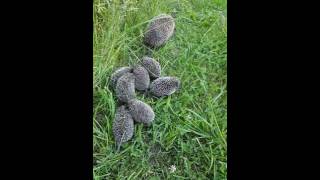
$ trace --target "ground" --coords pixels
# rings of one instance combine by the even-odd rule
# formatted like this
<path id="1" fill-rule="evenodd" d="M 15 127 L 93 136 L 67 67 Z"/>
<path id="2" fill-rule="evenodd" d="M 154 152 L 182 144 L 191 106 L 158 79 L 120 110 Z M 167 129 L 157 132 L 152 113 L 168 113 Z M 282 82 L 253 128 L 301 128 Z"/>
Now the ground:
<path id="1" fill-rule="evenodd" d="M 94 163 L 93 172 L 95 180 L 110 179 L 214 179 L 218 180 L 227 179 L 227 29 L 227 19 L 226 0 L 124 0 L 120 1 L 112 0 L 94 0 L 94 70 L 93 88 L 94 94 L 93 159 Z M 163 76 L 175 76 L 181 79 L 181 90 L 168 97 L 158 99 L 146 97 L 142 94 L 138 94 L 138 99 L 142 100 L 150 105 L 154 109 L 156 117 L 151 127 L 135 124 L 135 133 L 133 139 L 123 145 L 119 152 L 117 152 L 112 131 L 112 123 L 117 105 L 115 95 L 109 85 L 109 78 L 112 72 L 118 67 L 132 65 L 138 62 L 140 58 L 150 52 L 142 42 L 143 32 L 151 18 L 162 13 L 170 14 L 175 17 L 176 27 L 174 35 L 165 46 L 152 52 L 152 56 L 161 63 Z"/>

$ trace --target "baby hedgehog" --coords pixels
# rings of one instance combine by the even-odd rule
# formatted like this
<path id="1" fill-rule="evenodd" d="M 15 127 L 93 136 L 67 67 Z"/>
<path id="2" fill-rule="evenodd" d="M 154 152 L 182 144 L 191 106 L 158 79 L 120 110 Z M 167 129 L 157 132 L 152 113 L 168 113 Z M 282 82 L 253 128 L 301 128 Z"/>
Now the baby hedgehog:
<path id="1" fill-rule="evenodd" d="M 111 75 L 110 82 L 111 87 L 114 88 L 116 87 L 117 81 L 120 77 L 126 73 L 131 72 L 132 70 L 132 68 L 130 67 L 123 67 L 119 68 Z"/>
<path id="2" fill-rule="evenodd" d="M 175 24 L 173 17 L 169 15 L 163 14 L 160 15 L 155 17 L 154 17 L 149 24 L 146 31 L 144 35 L 144 43 L 150 47 L 153 48 L 159 47 L 165 43 L 166 43 L 168 39 L 172 36 L 173 32 L 174 32 Z"/>
<path id="3" fill-rule="evenodd" d="M 126 73 L 118 79 L 116 86 L 116 95 L 118 99 L 122 102 L 127 102 L 132 99 L 135 98 L 135 85 L 134 87 L 135 81 L 135 76 L 132 74 L 134 73 Z"/>
<path id="4" fill-rule="evenodd" d="M 133 68 L 133 73 L 135 76 L 135 88 L 138 90 L 143 91 L 148 89 L 150 82 L 150 78 L 147 70 L 142 66 L 140 65 L 138 65 Z"/>
<path id="5" fill-rule="evenodd" d="M 179 89 L 180 85 L 180 81 L 178 78 L 174 77 L 161 77 L 153 81 L 150 85 L 150 92 L 154 95 L 158 97 L 171 95 L 172 94 L 177 90 Z"/>
<path id="6" fill-rule="evenodd" d="M 158 63 L 155 59 L 145 56 L 142 58 L 141 65 L 149 72 L 149 76 L 154 79 L 160 77 L 161 71 L 161 67 L 159 63 L 159 61 Z"/>
<path id="7" fill-rule="evenodd" d="M 130 113 L 133 118 L 133 120 L 137 122 L 142 123 L 147 126 L 151 125 L 151 124 L 154 119 L 155 115 L 153 109 L 147 104 L 139 100 L 135 99 L 128 101 L 128 108 Z"/>
<path id="8" fill-rule="evenodd" d="M 113 126 L 112 128 L 115 139 L 117 145 L 119 145 L 124 142 L 126 142 L 132 138 L 134 131 L 134 123 L 132 117 L 129 112 L 125 107 L 126 106 L 120 106 L 117 110 L 115 116 L 115 118 L 113 122 Z"/>

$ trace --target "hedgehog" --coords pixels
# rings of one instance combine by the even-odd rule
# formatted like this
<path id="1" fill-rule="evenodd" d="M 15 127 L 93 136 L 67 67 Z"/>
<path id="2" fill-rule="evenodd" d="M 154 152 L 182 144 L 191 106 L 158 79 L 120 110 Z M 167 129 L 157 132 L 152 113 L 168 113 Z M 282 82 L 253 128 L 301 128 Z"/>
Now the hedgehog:
<path id="1" fill-rule="evenodd" d="M 135 88 L 138 90 L 143 91 L 148 89 L 150 83 L 150 79 L 148 71 L 142 66 L 140 65 L 138 65 L 133 68 L 133 73 L 135 76 Z"/>
<path id="2" fill-rule="evenodd" d="M 115 120 L 114 118 L 112 129 L 114 136 L 116 144 L 120 147 L 121 143 L 129 141 L 133 136 L 134 132 L 134 123 L 133 119 L 131 115 L 124 105 L 123 105 L 119 107 L 118 108 L 115 115 Z"/>
<path id="3" fill-rule="evenodd" d="M 153 81 L 150 85 L 150 90 L 151 94 L 152 94 L 158 97 L 167 96 L 172 94 L 180 88 L 180 81 L 178 78 L 174 77 L 161 77 Z"/>
<path id="4" fill-rule="evenodd" d="M 118 79 L 116 86 L 116 95 L 117 97 L 120 101 L 125 103 L 134 98 L 135 98 L 135 77 L 133 73 L 126 73 Z"/>
<path id="5" fill-rule="evenodd" d="M 135 122 L 142 123 L 147 126 L 150 126 L 155 117 L 155 115 L 153 109 L 147 104 L 141 101 L 136 99 L 133 99 L 128 102 L 128 108 L 130 113 L 132 117 Z"/>
<path id="6" fill-rule="evenodd" d="M 141 65 L 149 72 L 149 76 L 154 79 L 158 78 L 159 76 L 160 78 L 161 72 L 161 67 L 159 63 L 159 61 L 158 63 L 155 59 L 145 56 L 143 57 L 142 58 Z"/>
<path id="7" fill-rule="evenodd" d="M 144 43 L 151 48 L 156 48 L 161 46 L 167 42 L 168 40 L 173 34 L 175 26 L 175 23 L 173 17 L 169 15 L 163 14 L 160 15 L 155 17 L 154 17 L 149 24 L 146 31 L 144 35 Z"/>
<path id="8" fill-rule="evenodd" d="M 111 87 L 114 88 L 116 87 L 117 81 L 120 77 L 126 73 L 131 72 L 132 72 L 132 68 L 130 67 L 121 67 L 119 68 L 111 75 L 110 82 Z"/>

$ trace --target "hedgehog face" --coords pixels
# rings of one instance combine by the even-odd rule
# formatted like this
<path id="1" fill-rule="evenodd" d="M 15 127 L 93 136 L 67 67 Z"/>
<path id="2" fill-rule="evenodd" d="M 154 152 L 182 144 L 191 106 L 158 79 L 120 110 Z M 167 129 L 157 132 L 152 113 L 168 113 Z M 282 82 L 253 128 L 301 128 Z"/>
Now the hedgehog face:
<path id="1" fill-rule="evenodd" d="M 128 67 L 120 67 L 122 68 L 118 68 L 111 76 L 110 80 L 110 84 L 112 88 L 115 88 L 118 80 L 120 77 L 126 73 L 131 72 L 132 70 L 132 68 Z"/>
<path id="2" fill-rule="evenodd" d="M 179 89 L 180 85 L 180 80 L 175 77 L 161 77 L 153 81 L 150 85 L 150 92 L 154 95 L 158 97 L 167 96 L 172 94 Z"/>
<path id="3" fill-rule="evenodd" d="M 161 15 L 154 17 L 149 24 L 149 25 L 145 33 L 144 40 L 145 44 L 152 48 L 155 48 L 161 46 L 165 43 L 167 42 L 167 41 L 172 35 L 174 31 L 175 25 L 174 19 L 169 15 L 161 14 Z"/>
<path id="4" fill-rule="evenodd" d="M 154 119 L 155 115 L 153 109 L 147 104 L 139 100 L 135 99 L 128 101 L 128 108 L 131 115 L 134 121 L 141 123 L 142 123 L 147 126 L 151 126 L 150 125 Z"/>
<path id="5" fill-rule="evenodd" d="M 117 144 L 122 144 L 120 143 L 126 142 L 131 139 L 134 133 L 134 123 L 132 117 L 129 112 L 125 107 L 126 106 L 120 106 L 117 110 L 115 116 L 115 118 L 113 122 L 113 126 L 112 128 L 115 140 Z"/>
<path id="6" fill-rule="evenodd" d="M 133 73 L 135 77 L 135 88 L 138 90 L 143 91 L 148 89 L 150 83 L 150 79 L 148 71 L 142 66 L 138 65 L 134 67 L 133 72 Z"/>
<path id="7" fill-rule="evenodd" d="M 149 72 L 149 76 L 152 78 L 156 78 L 160 77 L 161 73 L 161 67 L 159 63 L 154 59 L 146 56 L 142 58 L 141 65 Z"/>
<path id="8" fill-rule="evenodd" d="M 132 74 L 134 73 L 126 73 L 118 79 L 116 86 L 116 95 L 118 99 L 122 102 L 127 102 L 132 99 L 135 98 L 135 85 L 134 87 L 135 81 L 135 76 Z"/>

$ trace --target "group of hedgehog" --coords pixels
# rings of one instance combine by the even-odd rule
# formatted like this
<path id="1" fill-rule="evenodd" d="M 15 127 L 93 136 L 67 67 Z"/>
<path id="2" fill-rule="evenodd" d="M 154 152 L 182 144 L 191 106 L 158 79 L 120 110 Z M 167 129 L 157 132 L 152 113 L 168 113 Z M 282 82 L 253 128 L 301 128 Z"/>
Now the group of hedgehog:
<path id="1" fill-rule="evenodd" d="M 120 104 L 116 111 L 112 129 L 116 144 L 120 147 L 122 143 L 129 141 L 133 137 L 134 131 L 134 122 L 138 123 L 142 123 L 146 126 L 150 126 L 156 116 L 153 110 L 149 105 L 142 101 L 137 99 L 135 91 L 136 90 L 152 96 L 159 97 L 167 96 L 172 94 L 180 88 L 180 81 L 178 78 L 169 76 L 161 77 L 161 67 L 159 62 L 151 57 L 145 56 L 141 58 L 139 63 L 131 67 L 122 67 L 118 69 L 111 75 L 110 84 L 115 91 L 116 96 Z M 154 17 L 150 22 L 144 34 L 144 44 L 150 48 L 154 49 L 163 46 L 169 39 L 173 35 L 175 24 L 173 17 L 162 13 L 161 15 Z"/>

